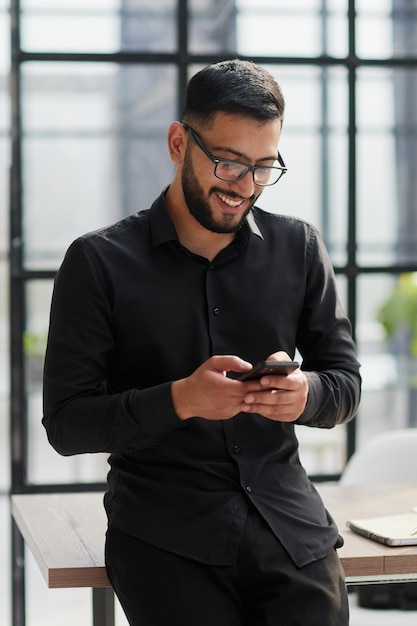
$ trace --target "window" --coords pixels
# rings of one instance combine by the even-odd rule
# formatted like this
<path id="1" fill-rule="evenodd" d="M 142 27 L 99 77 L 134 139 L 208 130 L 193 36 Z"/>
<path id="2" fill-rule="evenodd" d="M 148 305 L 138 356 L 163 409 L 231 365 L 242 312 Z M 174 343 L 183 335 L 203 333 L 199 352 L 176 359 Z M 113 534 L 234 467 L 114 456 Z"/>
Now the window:
<path id="1" fill-rule="evenodd" d="M 281 84 L 288 105 L 280 147 L 288 166 L 288 173 L 280 185 L 265 190 L 259 205 L 272 212 L 295 214 L 317 225 L 323 235 L 339 278 L 341 296 L 353 327 L 363 365 L 365 403 L 368 391 L 368 354 L 391 354 L 378 318 L 376 302 L 383 303 L 401 273 L 416 270 L 416 185 L 412 167 L 416 160 L 416 63 L 415 50 L 416 12 L 399 2 L 357 2 L 355 15 L 346 0 L 305 0 L 295 4 L 262 0 L 255 5 L 247 0 L 162 0 L 156 3 L 112 0 L 62 3 L 58 6 L 51 0 L 22 0 L 16 9 L 19 36 L 13 40 L 14 130 L 13 188 L 19 191 L 13 197 L 12 307 L 15 317 L 13 344 L 16 367 L 16 426 L 42 438 L 40 381 L 33 374 L 47 329 L 51 282 L 68 245 L 78 235 L 148 206 L 173 175 L 165 147 L 167 124 L 180 115 L 186 79 L 204 64 L 229 56 L 246 55 L 269 68 Z M 338 430 L 338 452 L 326 466 L 310 455 L 306 464 L 311 475 L 338 475 L 357 442 L 354 423 Z M 34 469 L 35 449 L 29 449 L 19 460 L 22 480 L 27 486 L 43 484 L 47 476 Z M 104 481 L 103 464 L 97 470 L 78 472 L 78 461 L 66 461 L 69 471 L 64 482 Z M 299 429 L 302 450 L 306 439 L 332 437 Z M 5 132 L 0 129 L 0 149 L 6 150 Z M 0 104 L 7 111 L 8 103 L 3 89 Z M 378 369 L 388 362 L 378 358 Z M 56 482 L 63 480 L 60 472 L 55 473 Z"/>

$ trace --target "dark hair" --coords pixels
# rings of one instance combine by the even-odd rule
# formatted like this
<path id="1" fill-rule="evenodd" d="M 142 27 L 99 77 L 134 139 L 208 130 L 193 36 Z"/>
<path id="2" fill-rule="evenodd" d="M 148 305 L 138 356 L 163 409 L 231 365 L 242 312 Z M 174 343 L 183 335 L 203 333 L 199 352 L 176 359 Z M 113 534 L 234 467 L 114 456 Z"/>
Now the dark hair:
<path id="1" fill-rule="evenodd" d="M 183 115 L 183 121 L 210 121 L 216 113 L 221 112 L 247 116 L 262 121 L 277 119 L 283 120 L 284 108 L 284 100 L 280 87 L 270 73 L 263 68 L 250 61 L 235 59 L 221 62 L 207 66 L 193 76 L 189 81 L 186 93 L 186 100 Z"/>

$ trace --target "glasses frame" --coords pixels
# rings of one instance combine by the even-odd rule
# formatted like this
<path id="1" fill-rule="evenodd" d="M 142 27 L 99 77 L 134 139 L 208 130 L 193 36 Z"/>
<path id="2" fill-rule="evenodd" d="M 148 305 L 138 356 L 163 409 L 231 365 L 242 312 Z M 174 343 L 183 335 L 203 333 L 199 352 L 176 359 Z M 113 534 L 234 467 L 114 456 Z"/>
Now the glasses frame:
<path id="1" fill-rule="evenodd" d="M 194 144 L 198 146 L 204 153 L 214 164 L 214 174 L 217 178 L 226 182 L 235 182 L 242 179 L 250 171 L 252 174 L 254 184 L 261 186 L 271 186 L 277 183 L 287 171 L 287 168 L 279 152 L 277 159 L 281 166 L 252 166 L 235 160 L 216 157 L 206 146 L 192 127 L 185 123 L 181 124 L 189 134 Z M 241 165 L 243 169 L 241 173 L 237 178 L 231 179 L 223 178 L 217 174 L 217 166 L 223 163 L 229 163 Z M 260 170 L 264 170 L 265 169 L 277 170 L 281 172 L 276 180 L 271 183 L 258 183 L 255 179 L 255 173 Z"/>

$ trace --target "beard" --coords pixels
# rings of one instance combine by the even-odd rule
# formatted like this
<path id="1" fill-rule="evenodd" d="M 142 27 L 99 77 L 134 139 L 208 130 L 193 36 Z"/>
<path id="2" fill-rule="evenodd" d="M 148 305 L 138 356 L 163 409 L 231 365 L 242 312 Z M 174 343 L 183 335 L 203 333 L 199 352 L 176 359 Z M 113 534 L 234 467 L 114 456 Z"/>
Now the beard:
<path id="1" fill-rule="evenodd" d="M 248 208 L 240 218 L 236 221 L 236 215 L 224 215 L 222 220 L 215 219 L 207 198 L 214 193 L 221 193 L 230 197 L 241 198 L 238 194 L 223 191 L 219 188 L 215 187 L 211 188 L 207 197 L 206 197 L 202 188 L 199 184 L 195 175 L 189 150 L 187 149 L 184 159 L 182 174 L 182 188 L 186 204 L 190 213 L 203 227 L 212 232 L 217 233 L 234 233 L 238 231 L 258 196 L 251 196 Z"/>

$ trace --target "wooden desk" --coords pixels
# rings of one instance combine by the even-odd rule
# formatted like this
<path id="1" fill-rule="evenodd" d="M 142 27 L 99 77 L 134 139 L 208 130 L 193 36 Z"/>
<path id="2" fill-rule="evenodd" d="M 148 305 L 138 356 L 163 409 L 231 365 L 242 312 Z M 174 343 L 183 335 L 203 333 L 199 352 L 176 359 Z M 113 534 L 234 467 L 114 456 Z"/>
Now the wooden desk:
<path id="1" fill-rule="evenodd" d="M 411 546 L 396 548 L 389 547 L 361 537 L 346 528 L 346 521 L 351 517 L 365 518 L 374 516 L 392 514 L 410 510 L 417 505 L 417 482 L 399 485 L 391 484 L 363 485 L 321 485 L 317 486 L 327 508 L 333 516 L 345 541 L 344 545 L 338 552 L 348 583 L 353 584 L 404 581 L 417 581 L 417 546 Z"/>
<path id="2" fill-rule="evenodd" d="M 104 543 L 106 520 L 102 502 L 103 495 L 99 493 L 80 493 L 76 494 L 44 494 L 12 496 L 12 514 L 46 581 L 49 588 L 93 587 L 93 626 L 114 626 L 113 594 L 104 565 Z M 417 505 L 417 483 L 404 485 L 367 485 L 359 486 L 317 485 L 327 507 L 337 522 L 346 544 L 338 551 L 348 582 L 353 584 L 382 582 L 402 580 L 417 580 L 417 547 L 389 548 L 356 535 L 344 526 L 348 517 L 365 517 L 406 511 Z"/>
<path id="3" fill-rule="evenodd" d="M 49 588 L 63 588 L 92 587 L 93 626 L 114 626 L 114 597 L 104 564 L 104 544 L 107 522 L 103 506 L 103 493 L 72 493 L 70 494 L 49 494 L 15 495 L 11 497 L 11 508 L 13 517 Z"/>

